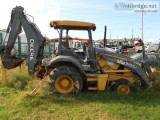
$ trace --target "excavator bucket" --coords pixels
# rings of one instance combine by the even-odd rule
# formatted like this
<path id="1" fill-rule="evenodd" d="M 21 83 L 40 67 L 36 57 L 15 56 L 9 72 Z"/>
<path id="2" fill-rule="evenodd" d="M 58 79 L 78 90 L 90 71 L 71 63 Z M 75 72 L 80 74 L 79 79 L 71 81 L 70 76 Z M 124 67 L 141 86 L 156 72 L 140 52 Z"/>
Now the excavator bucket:
<path id="1" fill-rule="evenodd" d="M 12 69 L 15 68 L 21 64 L 22 64 L 22 63 L 24 60 L 11 55 L 6 54 L 2 56 L 1 57 L 3 66 L 8 69 Z"/>

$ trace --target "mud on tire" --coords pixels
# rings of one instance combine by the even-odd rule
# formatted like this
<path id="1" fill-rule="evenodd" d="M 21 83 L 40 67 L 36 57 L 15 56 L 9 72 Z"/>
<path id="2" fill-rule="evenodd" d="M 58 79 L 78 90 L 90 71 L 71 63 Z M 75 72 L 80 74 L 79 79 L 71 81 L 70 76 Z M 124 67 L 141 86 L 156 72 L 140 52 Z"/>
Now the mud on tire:
<path id="1" fill-rule="evenodd" d="M 82 77 L 81 77 L 79 72 L 74 68 L 70 66 L 60 66 L 62 67 L 58 67 L 54 69 L 50 75 L 50 81 L 51 79 L 50 87 L 53 92 L 58 95 L 75 95 L 81 92 L 83 88 L 83 86 Z"/>

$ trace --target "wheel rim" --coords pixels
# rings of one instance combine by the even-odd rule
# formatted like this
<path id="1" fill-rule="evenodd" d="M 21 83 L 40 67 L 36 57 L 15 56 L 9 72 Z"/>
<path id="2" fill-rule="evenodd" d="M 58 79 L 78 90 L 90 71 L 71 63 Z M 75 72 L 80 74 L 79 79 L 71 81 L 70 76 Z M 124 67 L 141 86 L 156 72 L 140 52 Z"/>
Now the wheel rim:
<path id="1" fill-rule="evenodd" d="M 58 92 L 62 94 L 67 94 L 71 92 L 71 90 L 72 92 L 74 87 L 74 83 L 72 79 L 71 77 L 70 79 L 70 77 L 66 75 L 61 75 L 63 76 L 60 76 L 56 79 L 55 83 L 55 87 Z"/>
<path id="2" fill-rule="evenodd" d="M 126 84 L 120 84 L 117 88 L 117 92 L 119 93 L 128 94 L 130 93 L 130 87 Z"/>

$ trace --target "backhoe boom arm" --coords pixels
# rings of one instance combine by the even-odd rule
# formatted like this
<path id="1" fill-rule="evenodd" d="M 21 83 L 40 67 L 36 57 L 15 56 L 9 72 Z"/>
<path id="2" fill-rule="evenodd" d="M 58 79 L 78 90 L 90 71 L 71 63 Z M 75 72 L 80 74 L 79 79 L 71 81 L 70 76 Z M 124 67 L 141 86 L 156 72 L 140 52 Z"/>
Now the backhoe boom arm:
<path id="1" fill-rule="evenodd" d="M 43 52 L 45 41 L 46 39 L 44 38 L 39 30 L 34 23 L 31 22 L 24 13 L 24 8 L 20 6 L 16 6 L 18 7 L 13 8 L 11 15 L 11 18 L 6 32 L 10 34 L 9 35 L 8 39 L 7 44 L 5 47 L 3 46 L 5 48 L 3 53 L 1 54 L 2 58 L 2 62 L 5 68 L 11 69 L 18 66 L 18 65 L 22 63 L 21 59 L 19 62 L 20 63 L 13 62 L 11 63 L 16 65 L 10 65 L 12 60 L 16 59 L 16 60 L 18 59 L 12 56 L 11 55 L 11 50 L 13 49 L 16 39 L 21 31 L 22 31 L 22 26 L 23 28 L 27 38 L 28 46 L 28 52 L 29 56 L 28 63 L 28 71 L 30 75 L 33 75 L 35 71 L 36 66 L 42 65 L 41 64 L 43 57 Z M 7 59 L 9 60 L 6 60 Z"/>

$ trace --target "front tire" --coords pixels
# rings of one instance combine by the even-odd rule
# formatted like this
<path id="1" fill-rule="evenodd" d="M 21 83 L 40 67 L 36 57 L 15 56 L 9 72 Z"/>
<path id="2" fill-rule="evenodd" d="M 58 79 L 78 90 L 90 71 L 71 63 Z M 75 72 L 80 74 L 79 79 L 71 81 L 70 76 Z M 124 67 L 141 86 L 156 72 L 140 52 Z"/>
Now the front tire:
<path id="1" fill-rule="evenodd" d="M 51 74 L 50 77 L 51 81 L 50 86 L 51 90 L 57 94 L 62 95 L 75 95 L 81 92 L 83 88 L 83 86 L 82 77 L 81 77 L 79 72 L 74 68 L 69 66 L 60 66 L 62 67 L 55 68 Z"/>

